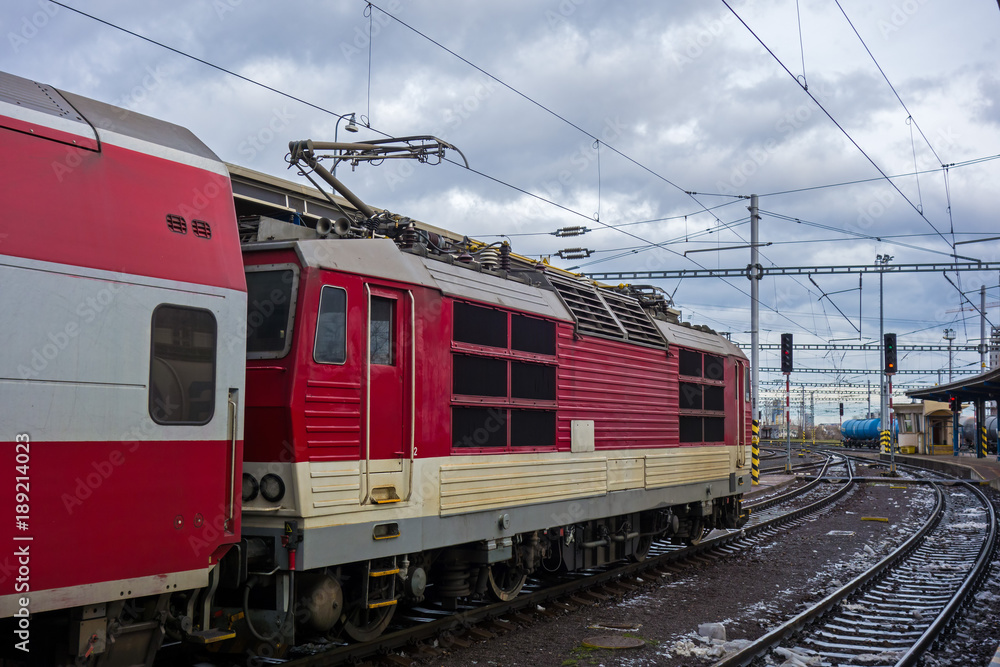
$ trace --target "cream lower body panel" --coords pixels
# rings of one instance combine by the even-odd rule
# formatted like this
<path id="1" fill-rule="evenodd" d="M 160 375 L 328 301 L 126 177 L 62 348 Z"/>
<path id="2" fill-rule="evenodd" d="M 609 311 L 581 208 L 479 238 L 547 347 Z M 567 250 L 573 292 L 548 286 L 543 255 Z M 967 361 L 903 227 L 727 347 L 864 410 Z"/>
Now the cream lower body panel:
<path id="1" fill-rule="evenodd" d="M 366 485 L 389 483 L 393 475 L 374 471 L 366 477 L 362 461 L 279 464 L 245 463 L 244 470 L 266 469 L 286 477 L 289 495 L 278 507 L 243 507 L 244 535 L 274 536 L 278 543 L 286 520 L 295 519 L 304 532 L 298 566 L 303 569 L 515 535 L 519 533 L 603 517 L 709 499 L 749 491 L 749 467 L 736 468 L 737 447 L 680 447 L 668 449 L 622 450 L 581 454 L 558 452 L 515 455 L 474 455 L 418 460 L 403 465 L 400 502 L 372 504 Z M 399 538 L 375 540 L 375 527 L 382 527 L 382 534 L 398 532 Z M 274 548 L 279 563 L 286 562 L 283 548 Z"/>

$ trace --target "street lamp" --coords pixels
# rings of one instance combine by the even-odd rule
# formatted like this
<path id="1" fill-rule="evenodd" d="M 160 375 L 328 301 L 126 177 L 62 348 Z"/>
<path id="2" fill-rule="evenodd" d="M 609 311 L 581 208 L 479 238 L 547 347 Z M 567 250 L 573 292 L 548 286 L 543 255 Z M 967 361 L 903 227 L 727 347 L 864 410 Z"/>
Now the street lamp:
<path id="1" fill-rule="evenodd" d="M 945 328 L 943 337 L 948 341 L 949 367 L 949 383 L 951 383 L 953 378 L 952 343 L 955 338 L 955 329 Z"/>
<path id="2" fill-rule="evenodd" d="M 357 133 L 359 129 L 355 122 L 356 111 L 351 113 L 338 116 L 338 119 L 335 125 L 335 133 L 334 142 L 338 142 L 338 135 L 340 122 L 346 118 L 349 118 L 348 123 L 345 127 L 345 130 L 352 133 Z M 335 174 L 336 168 L 339 163 L 339 161 L 332 166 L 331 173 Z"/>

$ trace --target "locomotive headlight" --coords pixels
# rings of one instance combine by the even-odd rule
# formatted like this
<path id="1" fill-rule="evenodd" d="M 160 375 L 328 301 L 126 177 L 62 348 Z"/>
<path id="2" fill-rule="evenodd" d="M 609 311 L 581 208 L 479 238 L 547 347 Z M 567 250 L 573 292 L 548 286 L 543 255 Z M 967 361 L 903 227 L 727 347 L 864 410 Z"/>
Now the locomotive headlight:
<path id="1" fill-rule="evenodd" d="M 255 477 L 249 473 L 244 472 L 242 478 L 242 498 L 243 502 L 249 502 L 255 499 L 258 494 L 259 486 Z"/>
<path id="2" fill-rule="evenodd" d="M 277 502 L 283 498 L 285 491 L 285 484 L 279 476 L 270 472 L 260 479 L 260 491 L 264 498 L 271 502 Z"/>

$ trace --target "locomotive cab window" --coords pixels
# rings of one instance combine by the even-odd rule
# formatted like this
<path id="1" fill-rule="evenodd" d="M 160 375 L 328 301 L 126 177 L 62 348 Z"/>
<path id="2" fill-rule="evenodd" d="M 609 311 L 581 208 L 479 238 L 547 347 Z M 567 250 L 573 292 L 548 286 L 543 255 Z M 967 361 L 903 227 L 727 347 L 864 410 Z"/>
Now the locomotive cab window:
<path id="1" fill-rule="evenodd" d="M 217 324 L 213 314 L 206 310 L 166 304 L 156 307 L 152 316 L 151 360 L 148 405 L 150 415 L 156 423 L 198 425 L 208 423 L 213 417 L 215 405 L 215 381 L 217 338 Z"/>
<path id="2" fill-rule="evenodd" d="M 343 364 L 346 360 L 346 291 L 340 288 L 331 286 L 322 286 L 314 349 L 314 360 L 320 363 Z"/>
<path id="3" fill-rule="evenodd" d="M 395 366 L 395 337 L 394 333 L 396 301 L 384 297 L 372 296 L 370 303 L 370 363 L 378 365 Z"/>
<path id="4" fill-rule="evenodd" d="M 286 355 L 291 345 L 291 332 L 297 286 L 297 267 L 288 264 L 246 267 L 247 295 L 247 359 L 280 358 Z"/>

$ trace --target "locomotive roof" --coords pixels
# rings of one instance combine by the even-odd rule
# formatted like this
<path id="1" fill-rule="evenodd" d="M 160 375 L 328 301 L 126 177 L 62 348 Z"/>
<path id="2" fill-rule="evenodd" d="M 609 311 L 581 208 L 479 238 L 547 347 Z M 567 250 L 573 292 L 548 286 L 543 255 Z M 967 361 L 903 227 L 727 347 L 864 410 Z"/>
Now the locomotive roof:
<path id="1" fill-rule="evenodd" d="M 477 262 L 465 264 L 448 255 L 432 255 L 402 251 L 394 241 L 386 238 L 362 239 L 318 238 L 311 227 L 264 219 L 259 224 L 260 238 L 281 239 L 257 241 L 244 245 L 245 251 L 294 249 L 302 266 L 334 270 L 361 275 L 376 275 L 391 280 L 438 289 L 445 294 L 575 323 L 581 333 L 617 339 L 651 347 L 684 346 L 716 354 L 746 358 L 741 350 L 723 336 L 707 328 L 651 317 L 635 298 L 581 276 L 522 257 L 511 255 L 517 270 L 504 274 L 486 270 Z M 229 163 L 235 197 L 260 212 L 259 204 L 271 204 L 278 211 L 315 219 L 339 215 L 321 193 L 315 189 Z M 456 243 L 464 241 L 462 236 L 419 221 L 413 221 L 419 228 Z M 344 209 L 354 208 L 345 198 L 330 195 Z"/>

